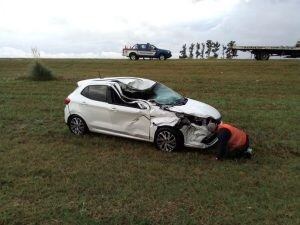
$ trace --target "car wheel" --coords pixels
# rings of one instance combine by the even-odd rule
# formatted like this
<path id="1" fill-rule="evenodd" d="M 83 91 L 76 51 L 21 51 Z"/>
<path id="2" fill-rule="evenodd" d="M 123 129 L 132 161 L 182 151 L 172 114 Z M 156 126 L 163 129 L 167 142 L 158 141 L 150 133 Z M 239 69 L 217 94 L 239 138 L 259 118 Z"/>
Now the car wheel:
<path id="1" fill-rule="evenodd" d="M 132 60 L 138 60 L 138 56 L 134 53 L 133 53 L 131 54 L 130 54 L 129 58 Z"/>
<path id="2" fill-rule="evenodd" d="M 87 133 L 88 129 L 88 128 L 85 122 L 81 117 L 77 116 L 72 116 L 74 117 L 71 117 L 68 123 L 69 128 L 72 133 L 76 135 L 83 135 Z"/>
<path id="3" fill-rule="evenodd" d="M 162 151 L 167 152 L 171 152 L 178 149 L 182 146 L 183 142 L 181 137 L 180 136 L 179 132 L 174 129 L 166 127 L 164 128 L 159 128 L 156 133 L 155 136 L 154 141 L 156 148 L 157 148 Z"/>
<path id="4" fill-rule="evenodd" d="M 159 60 L 166 60 L 166 59 L 165 55 L 161 54 L 160 56 L 159 54 Z"/>

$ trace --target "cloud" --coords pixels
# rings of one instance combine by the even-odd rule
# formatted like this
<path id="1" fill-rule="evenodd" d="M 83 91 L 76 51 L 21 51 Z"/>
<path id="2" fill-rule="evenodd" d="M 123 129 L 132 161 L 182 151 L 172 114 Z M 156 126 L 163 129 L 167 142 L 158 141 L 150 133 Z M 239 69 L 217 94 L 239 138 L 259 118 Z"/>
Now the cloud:
<path id="1" fill-rule="evenodd" d="M 31 56 L 31 54 L 24 51 L 20 49 L 16 49 L 11 47 L 1 47 L 0 50 L 0 57 L 5 58 L 14 58 L 18 57 L 23 58 L 27 58 Z"/>
<path id="2" fill-rule="evenodd" d="M 108 58 L 112 59 L 123 58 L 120 54 L 119 52 L 106 52 L 104 51 L 99 53 L 91 52 L 71 53 L 72 52 L 66 53 L 49 53 L 44 51 L 40 51 L 40 54 L 41 58 Z M 0 47 L 0 57 L 3 58 L 31 58 L 33 57 L 31 52 L 29 51 L 24 51 L 20 49 L 16 49 L 11 47 Z"/>
<path id="3" fill-rule="evenodd" d="M 122 58 L 121 53 L 123 46 L 141 42 L 149 42 L 163 48 L 172 50 L 173 55 L 177 55 L 183 43 L 200 42 L 210 39 L 225 43 L 231 40 L 235 40 L 240 44 L 293 45 L 300 37 L 300 15 L 297 11 L 300 7 L 300 0 L 268 0 L 264 1 L 254 0 L 203 0 L 199 1 L 191 0 L 112 0 L 108 1 L 86 0 L 69 1 L 53 0 L 38 1 L 34 0 L 21 1 L 13 0 L 0 0 L 0 9 L 5 9 L 0 12 L 0 57 L 30 57 L 30 47 L 35 46 L 43 52 L 42 56 L 53 57 L 118 57 Z"/>

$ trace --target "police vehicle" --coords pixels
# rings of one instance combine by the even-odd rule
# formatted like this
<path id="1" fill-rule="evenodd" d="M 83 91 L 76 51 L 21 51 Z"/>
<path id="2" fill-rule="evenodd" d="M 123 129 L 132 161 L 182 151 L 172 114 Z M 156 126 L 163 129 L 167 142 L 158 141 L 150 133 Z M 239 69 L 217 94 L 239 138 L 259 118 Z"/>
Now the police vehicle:
<path id="1" fill-rule="evenodd" d="M 160 49 L 148 43 L 146 44 L 136 44 L 132 47 L 128 48 L 125 46 L 124 50 L 123 48 L 123 54 L 121 55 L 128 57 L 132 60 L 137 60 L 140 58 L 151 58 L 149 59 L 157 58 L 160 60 L 166 60 L 166 59 L 171 57 L 172 56 L 171 51 L 162 49 Z"/>

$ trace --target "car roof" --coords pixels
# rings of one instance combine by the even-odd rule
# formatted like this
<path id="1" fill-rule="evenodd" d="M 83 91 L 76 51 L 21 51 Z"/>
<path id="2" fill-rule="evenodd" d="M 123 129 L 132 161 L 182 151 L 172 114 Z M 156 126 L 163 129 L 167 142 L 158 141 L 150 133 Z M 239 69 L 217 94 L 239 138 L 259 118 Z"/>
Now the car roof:
<path id="1" fill-rule="evenodd" d="M 133 88 L 139 90 L 145 90 L 151 88 L 157 82 L 148 79 L 136 77 L 109 77 L 105 78 L 98 78 L 82 80 L 77 82 L 77 85 L 80 86 L 84 85 L 85 86 L 89 85 L 104 84 L 108 84 L 112 82 L 120 82 Z"/>

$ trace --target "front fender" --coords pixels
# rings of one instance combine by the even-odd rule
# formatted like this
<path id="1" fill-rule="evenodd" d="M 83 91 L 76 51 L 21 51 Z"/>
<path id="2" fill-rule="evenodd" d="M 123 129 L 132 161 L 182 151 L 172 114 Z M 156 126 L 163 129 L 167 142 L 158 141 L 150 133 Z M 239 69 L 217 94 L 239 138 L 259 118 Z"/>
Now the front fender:
<path id="1" fill-rule="evenodd" d="M 164 126 L 173 127 L 178 123 L 179 119 L 180 118 L 174 117 L 156 117 L 158 118 L 153 118 L 151 119 L 150 130 L 150 141 L 153 141 L 154 139 L 155 133 L 157 129 L 158 128 Z"/>

